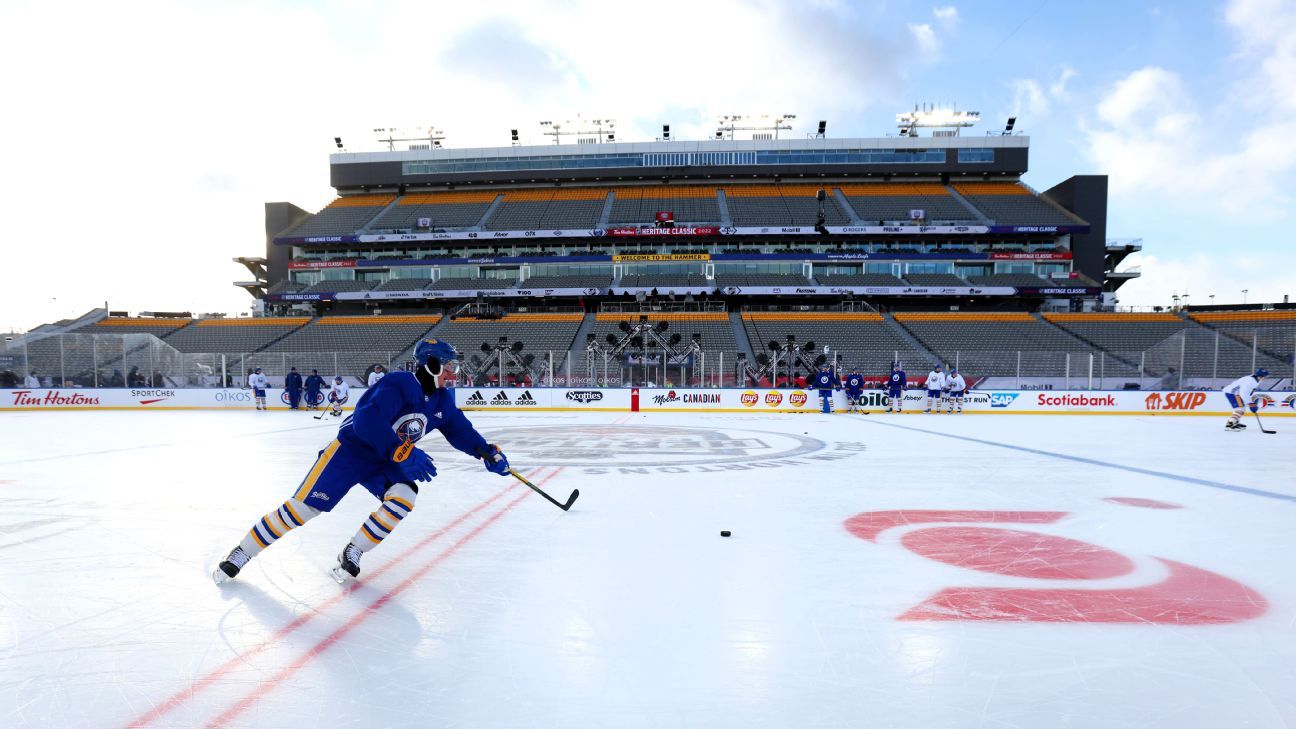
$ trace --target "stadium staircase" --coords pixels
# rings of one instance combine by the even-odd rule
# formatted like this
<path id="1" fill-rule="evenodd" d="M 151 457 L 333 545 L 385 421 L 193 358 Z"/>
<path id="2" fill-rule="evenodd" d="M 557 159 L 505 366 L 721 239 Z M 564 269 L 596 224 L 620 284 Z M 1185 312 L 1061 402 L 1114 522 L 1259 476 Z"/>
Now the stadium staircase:
<path id="1" fill-rule="evenodd" d="M 299 331 L 303 328 L 317 321 L 321 317 L 313 317 L 302 325 L 288 331 L 247 354 L 251 354 L 268 351 L 272 345 Z M 187 326 L 194 326 L 192 324 Z M 179 328 L 183 329 L 184 327 Z"/>
<path id="2" fill-rule="evenodd" d="M 606 230 L 609 225 L 610 218 L 613 210 L 614 203 L 616 198 L 616 194 L 614 190 L 609 190 L 605 200 L 604 206 L 601 213 L 596 227 L 602 230 Z"/>
<path id="3" fill-rule="evenodd" d="M 400 201 L 404 196 L 399 194 L 389 203 L 380 210 L 376 215 L 372 217 L 355 231 L 358 234 L 363 234 L 368 232 L 372 224 L 384 217 L 386 213 L 398 205 Z"/>
<path id="4" fill-rule="evenodd" d="M 863 226 L 864 222 L 858 215 L 843 191 L 838 187 L 832 187 L 833 197 L 844 214 L 849 218 L 851 225 L 856 226 Z"/>
<path id="5" fill-rule="evenodd" d="M 721 227 L 733 227 L 733 220 L 728 208 L 726 193 L 723 189 L 717 189 L 716 192 L 718 210 L 721 218 L 720 223 Z"/>
<path id="6" fill-rule="evenodd" d="M 893 314 L 889 313 L 882 313 L 883 320 L 889 328 L 907 342 L 908 342 L 913 349 L 927 356 L 930 363 L 936 363 L 942 360 L 935 354 L 922 342 L 900 323 L 895 319 Z"/>
<path id="7" fill-rule="evenodd" d="M 755 354 L 743 323 L 741 313 L 736 311 L 730 311 L 728 315 L 733 332 L 734 337 L 740 352 L 746 355 L 749 363 L 755 364 Z"/>
<path id="8" fill-rule="evenodd" d="M 992 222 L 984 213 L 977 208 L 951 185 L 945 185 L 951 197 L 975 216 L 978 222 L 983 225 L 990 225 Z"/>
<path id="9" fill-rule="evenodd" d="M 1081 344 L 1085 347 L 1101 353 L 1114 360 L 1137 370 L 1140 363 L 1105 349 L 1096 343 L 1068 329 L 1062 327 L 1050 321 L 1037 312 L 1033 312 L 1031 316 L 1043 326 L 1065 335 Z"/>
<path id="10" fill-rule="evenodd" d="M 584 316 L 580 325 L 574 337 L 571 350 L 574 352 L 584 351 L 588 337 L 593 330 L 596 319 L 595 315 L 587 312 Z"/>
<path id="11" fill-rule="evenodd" d="M 490 205 L 486 209 L 482 216 L 470 229 L 479 231 L 486 230 L 486 223 L 505 202 L 506 195 L 502 193 L 497 195 Z"/>

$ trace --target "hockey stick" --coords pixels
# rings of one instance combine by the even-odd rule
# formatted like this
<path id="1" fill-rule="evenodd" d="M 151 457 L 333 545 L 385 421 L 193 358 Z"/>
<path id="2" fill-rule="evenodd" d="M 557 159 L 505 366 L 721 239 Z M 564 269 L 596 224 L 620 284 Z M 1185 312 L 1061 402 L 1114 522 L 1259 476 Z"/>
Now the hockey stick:
<path id="1" fill-rule="evenodd" d="M 532 483 L 512 468 L 507 471 L 524 484 L 564 511 L 568 511 L 579 496 L 579 489 L 575 489 L 569 496 L 565 504 L 559 502 L 544 491 Z"/>
<path id="2" fill-rule="evenodd" d="M 1257 424 L 1261 432 L 1268 434 L 1276 434 L 1276 431 L 1272 430 L 1265 429 L 1259 417 L 1258 411 L 1253 411 L 1253 414 L 1257 420 Z"/>

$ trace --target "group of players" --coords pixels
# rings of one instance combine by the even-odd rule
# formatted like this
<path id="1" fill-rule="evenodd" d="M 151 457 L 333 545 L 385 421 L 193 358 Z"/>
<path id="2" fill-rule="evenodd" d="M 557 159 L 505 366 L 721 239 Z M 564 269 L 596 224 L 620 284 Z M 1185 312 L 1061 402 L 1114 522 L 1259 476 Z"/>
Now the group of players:
<path id="1" fill-rule="evenodd" d="M 937 412 L 962 413 L 967 387 L 965 379 L 952 367 L 947 375 L 940 364 L 936 364 L 925 380 L 927 397 L 925 413 L 932 413 L 934 404 Z M 863 398 L 866 381 L 857 368 L 853 369 L 843 378 L 838 377 L 831 366 L 825 364 L 813 379 L 812 387 L 817 390 L 823 404 L 823 413 L 832 412 L 831 398 L 834 391 L 843 390 L 847 401 L 847 412 L 863 412 Z M 892 363 L 892 368 L 883 386 L 888 394 L 884 413 L 902 413 L 907 377 L 899 361 Z"/>
<path id="2" fill-rule="evenodd" d="M 324 400 L 323 391 L 328 389 L 329 414 L 334 417 L 341 417 L 343 405 L 349 400 L 349 386 L 341 375 L 335 376 L 331 385 L 327 384 L 315 369 L 304 379 L 297 371 L 296 367 L 292 367 L 284 379 L 284 389 L 290 410 L 300 410 L 304 398 L 306 410 L 316 410 Z M 269 380 L 260 367 L 256 367 L 247 379 L 247 386 L 252 392 L 255 404 L 257 410 L 269 410 L 266 400 L 266 391 L 269 386 Z M 368 376 L 367 387 L 372 388 L 386 373 L 386 369 L 376 364 Z"/>

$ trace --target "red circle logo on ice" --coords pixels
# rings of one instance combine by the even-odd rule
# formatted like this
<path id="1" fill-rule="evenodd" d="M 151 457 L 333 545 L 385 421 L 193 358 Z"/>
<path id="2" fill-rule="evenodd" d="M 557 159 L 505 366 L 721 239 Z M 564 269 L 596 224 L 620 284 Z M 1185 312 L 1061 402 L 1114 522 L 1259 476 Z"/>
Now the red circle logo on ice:
<path id="1" fill-rule="evenodd" d="M 512 462 L 534 466 L 616 467 L 690 466 L 714 464 L 748 464 L 808 455 L 824 450 L 828 445 L 818 439 L 793 434 L 739 429 L 720 429 L 673 426 L 638 426 L 632 427 L 585 424 L 565 424 L 560 427 L 508 427 L 490 430 L 489 440 L 500 443 Z"/>
<path id="2" fill-rule="evenodd" d="M 807 394 L 801 390 L 790 394 L 789 399 L 789 404 L 793 406 L 800 407 L 805 405 L 808 399 Z"/>
<path id="3" fill-rule="evenodd" d="M 748 390 L 742 393 L 740 400 L 742 405 L 749 407 L 755 406 L 759 401 L 759 396 L 756 392 Z"/>
<path id="4" fill-rule="evenodd" d="M 1005 529 L 968 526 L 927 528 L 906 533 L 901 540 L 904 547 L 924 557 L 955 566 L 1010 576 L 1046 579 L 1106 579 L 1128 574 L 1134 570 L 1134 563 L 1123 555 L 1091 544 L 1048 534 Z"/>
<path id="5" fill-rule="evenodd" d="M 783 397 L 783 393 L 776 391 L 771 391 L 766 394 L 765 399 L 766 406 L 776 407 L 782 403 Z"/>

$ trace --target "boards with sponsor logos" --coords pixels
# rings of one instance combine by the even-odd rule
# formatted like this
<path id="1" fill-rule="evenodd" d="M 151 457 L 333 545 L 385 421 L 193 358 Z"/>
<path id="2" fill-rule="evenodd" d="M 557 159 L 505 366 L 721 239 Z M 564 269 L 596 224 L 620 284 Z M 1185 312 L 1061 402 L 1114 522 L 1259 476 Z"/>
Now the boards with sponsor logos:
<path id="1" fill-rule="evenodd" d="M 455 389 L 456 403 L 466 411 L 542 411 L 561 410 L 693 412 L 819 412 L 819 401 L 815 391 L 792 389 L 583 388 L 522 388 L 460 387 Z M 972 390 L 964 400 L 965 412 L 1006 413 L 1076 413 L 1162 415 L 1221 415 L 1232 411 L 1221 392 L 1213 391 L 1042 391 Z M 253 408 L 251 393 L 245 389 L 197 388 L 191 389 L 141 388 L 0 389 L 0 410 L 152 409 L 156 410 Z M 1257 394 L 1261 411 L 1267 415 L 1296 416 L 1296 392 L 1263 392 Z M 887 400 L 879 390 L 865 391 L 862 404 L 866 411 L 881 412 Z M 926 404 L 925 391 L 908 390 L 905 399 L 905 411 L 920 411 Z M 270 389 L 268 399 L 274 409 L 286 409 L 287 399 L 282 389 Z M 844 412 L 846 403 L 843 392 L 835 392 L 833 409 Z M 353 405 L 365 390 L 353 387 L 350 401 Z"/>

